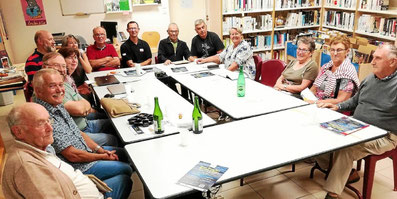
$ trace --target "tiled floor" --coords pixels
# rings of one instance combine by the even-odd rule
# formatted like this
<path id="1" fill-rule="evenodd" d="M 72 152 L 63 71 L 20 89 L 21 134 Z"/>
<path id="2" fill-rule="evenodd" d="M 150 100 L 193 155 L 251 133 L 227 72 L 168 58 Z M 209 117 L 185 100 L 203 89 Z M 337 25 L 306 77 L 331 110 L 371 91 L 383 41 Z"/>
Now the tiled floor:
<path id="1" fill-rule="evenodd" d="M 223 185 L 217 194 L 217 198 L 234 199 L 289 199 L 293 198 L 306 199 L 323 199 L 326 193 L 322 188 L 324 181 L 323 174 L 316 172 L 314 179 L 310 179 L 309 176 L 311 165 L 303 162 L 296 164 L 296 172 L 288 172 L 292 166 L 287 166 L 251 176 L 244 179 L 244 186 L 240 186 L 239 180 L 230 182 Z M 372 199 L 393 199 L 397 198 L 397 192 L 393 192 L 393 167 L 391 159 L 384 159 L 377 163 L 376 171 L 372 195 Z M 9 144 L 12 137 L 9 133 L 5 120 L 5 117 L 13 106 L 24 102 L 23 91 L 18 91 L 15 97 L 13 105 L 4 106 L 0 106 L 0 123 L 1 135 L 5 141 L 6 149 Z M 132 177 L 134 184 L 132 192 L 129 198 L 139 199 L 143 199 L 143 191 L 142 184 L 135 173 Z M 349 190 L 345 189 L 340 198 L 345 199 L 349 199 L 358 198 Z M 353 186 L 361 190 L 362 186 L 362 179 Z M 359 171 L 360 175 L 363 176 L 363 171 Z M 264 158 L 259 156 L 257 158 Z M 0 197 L 1 199 L 1 190 Z"/>

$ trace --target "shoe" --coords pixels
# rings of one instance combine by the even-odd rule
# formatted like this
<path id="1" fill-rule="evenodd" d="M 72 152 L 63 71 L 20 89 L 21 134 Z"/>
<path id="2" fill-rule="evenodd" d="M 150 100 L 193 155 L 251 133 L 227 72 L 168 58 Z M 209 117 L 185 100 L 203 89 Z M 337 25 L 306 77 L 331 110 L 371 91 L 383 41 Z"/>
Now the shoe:
<path id="1" fill-rule="evenodd" d="M 359 181 L 360 179 L 360 177 L 356 169 L 352 169 L 348 179 L 347 184 L 351 184 Z"/>
<path id="2" fill-rule="evenodd" d="M 338 199 L 338 197 L 335 197 L 331 196 L 328 192 L 327 195 L 326 194 L 325 199 Z"/>

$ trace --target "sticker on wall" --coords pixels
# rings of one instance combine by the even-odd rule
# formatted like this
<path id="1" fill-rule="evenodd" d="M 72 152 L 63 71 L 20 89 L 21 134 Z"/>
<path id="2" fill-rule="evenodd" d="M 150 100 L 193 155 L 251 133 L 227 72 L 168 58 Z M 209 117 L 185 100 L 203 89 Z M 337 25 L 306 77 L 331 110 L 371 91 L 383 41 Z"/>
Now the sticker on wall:
<path id="1" fill-rule="evenodd" d="M 22 9 L 24 16 L 27 27 L 28 26 L 44 25 L 47 24 L 45 14 L 43 5 L 42 0 L 21 0 Z"/>

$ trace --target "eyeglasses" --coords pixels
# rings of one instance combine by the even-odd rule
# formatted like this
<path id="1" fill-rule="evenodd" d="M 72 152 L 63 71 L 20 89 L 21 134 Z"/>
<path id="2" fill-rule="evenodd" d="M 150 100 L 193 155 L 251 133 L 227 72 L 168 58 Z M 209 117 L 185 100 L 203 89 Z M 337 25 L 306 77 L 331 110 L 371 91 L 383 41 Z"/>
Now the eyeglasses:
<path id="1" fill-rule="evenodd" d="M 47 124 L 52 125 L 54 123 L 54 119 L 52 118 L 50 118 L 46 120 L 41 120 L 33 125 L 29 124 L 18 124 L 21 125 L 32 126 L 36 128 L 42 128 L 46 126 Z"/>
<path id="2" fill-rule="evenodd" d="M 66 68 L 66 64 L 60 64 L 56 63 L 52 64 L 47 63 L 44 65 L 49 66 L 51 66 L 55 68 L 62 68 L 62 69 Z"/>
<path id="3" fill-rule="evenodd" d="M 137 27 L 133 27 L 131 28 L 127 28 L 127 31 L 135 30 L 139 29 Z"/>
<path id="4" fill-rule="evenodd" d="M 339 54 L 340 53 L 341 53 L 347 49 L 342 49 L 338 48 L 340 49 L 331 49 L 329 50 L 333 55 L 335 52 Z"/>
<path id="5" fill-rule="evenodd" d="M 303 49 L 299 48 L 296 50 L 300 52 L 307 53 L 311 51 L 307 49 Z"/>
<path id="6" fill-rule="evenodd" d="M 54 90 L 59 87 L 62 88 L 64 87 L 64 83 L 63 82 L 61 83 L 57 84 L 59 85 L 55 84 L 50 84 L 49 87 L 51 90 Z"/>
<path id="7" fill-rule="evenodd" d="M 94 34 L 95 37 L 104 37 L 105 35 L 105 33 L 97 33 L 99 34 Z"/>

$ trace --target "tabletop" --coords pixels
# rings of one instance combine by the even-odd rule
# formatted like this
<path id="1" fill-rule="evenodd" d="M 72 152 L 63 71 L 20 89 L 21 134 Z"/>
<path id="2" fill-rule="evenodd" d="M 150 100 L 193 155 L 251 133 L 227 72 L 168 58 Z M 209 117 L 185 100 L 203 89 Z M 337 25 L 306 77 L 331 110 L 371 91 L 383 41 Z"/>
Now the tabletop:
<path id="1" fill-rule="evenodd" d="M 125 147 L 143 183 L 148 187 L 149 191 L 154 198 L 161 198 L 174 197 L 194 190 L 175 183 L 200 161 L 204 161 L 229 168 L 223 176 L 218 180 L 218 184 L 223 183 L 299 161 L 307 158 L 381 137 L 387 134 L 387 132 L 374 126 L 367 127 L 352 134 L 345 136 L 320 127 L 319 123 L 342 117 L 342 114 L 326 109 L 319 109 L 314 104 L 247 119 L 205 128 L 202 134 L 189 134 L 189 144 L 185 146 L 180 145 L 181 139 L 180 135 L 173 135 L 152 140 L 148 142 L 142 142 L 126 145 Z M 262 158 L 248 154 L 259 153 Z"/>

